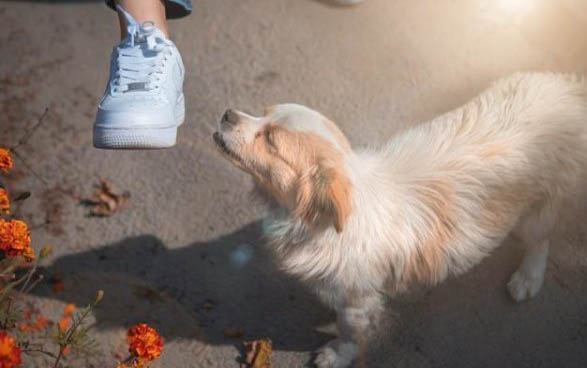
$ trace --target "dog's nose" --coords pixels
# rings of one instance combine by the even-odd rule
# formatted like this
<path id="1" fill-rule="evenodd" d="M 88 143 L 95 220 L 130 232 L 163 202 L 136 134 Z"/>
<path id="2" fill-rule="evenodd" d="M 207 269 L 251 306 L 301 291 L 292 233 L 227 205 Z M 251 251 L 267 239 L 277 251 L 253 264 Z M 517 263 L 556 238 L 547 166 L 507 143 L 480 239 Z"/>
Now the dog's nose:
<path id="1" fill-rule="evenodd" d="M 227 126 L 232 126 L 237 124 L 239 120 L 239 116 L 234 110 L 230 109 L 228 109 L 224 114 L 222 119 L 223 123 Z"/>

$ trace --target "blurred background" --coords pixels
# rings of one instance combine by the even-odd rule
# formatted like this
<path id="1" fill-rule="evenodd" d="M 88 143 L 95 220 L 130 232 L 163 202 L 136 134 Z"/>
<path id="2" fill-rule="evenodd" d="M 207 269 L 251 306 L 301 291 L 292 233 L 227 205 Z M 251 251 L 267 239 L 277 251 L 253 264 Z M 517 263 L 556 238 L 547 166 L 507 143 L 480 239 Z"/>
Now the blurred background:
<path id="1" fill-rule="evenodd" d="M 398 131 L 459 106 L 486 87 L 491 80 L 519 70 L 544 70 L 583 73 L 587 71 L 587 1 L 583 0 L 368 0 L 359 6 L 341 7 L 324 0 L 195 0 L 192 16 L 170 22 L 171 32 L 186 65 L 186 122 L 179 130 L 177 147 L 162 151 L 120 152 L 93 149 L 91 130 L 97 103 L 105 88 L 111 50 L 119 36 L 117 16 L 100 1 L 0 0 L 0 146 L 12 147 L 48 108 L 44 123 L 22 146 L 13 171 L 5 180 L 13 192 L 29 190 L 33 194 L 18 210 L 33 227 L 33 245 L 53 244 L 56 254 L 43 273 L 63 276 L 64 290 L 56 294 L 49 283 L 39 285 L 31 299 L 57 307 L 65 302 L 88 303 L 98 288 L 105 289 L 105 300 L 95 313 L 95 332 L 105 347 L 104 354 L 87 363 L 99 367 L 113 367 L 128 325 L 147 319 L 163 333 L 167 349 L 155 367 L 237 367 L 243 340 L 266 336 L 274 340 L 274 367 L 305 367 L 313 351 L 332 337 L 320 327 L 333 323 L 333 315 L 299 284 L 281 274 L 264 249 L 256 226 L 263 209 L 249 199 L 250 180 L 217 155 L 210 137 L 224 110 L 232 107 L 260 115 L 265 106 L 287 101 L 310 105 L 339 124 L 354 146 L 378 146 Z M 419 290 L 392 302 L 385 327 L 371 346 L 367 367 L 584 367 L 587 360 L 587 252 L 582 248 L 587 232 L 576 219 L 584 219 L 585 206 L 580 206 L 557 236 L 544 288 L 535 300 L 517 306 L 510 301 L 504 287 L 521 254 L 514 246 L 504 249 L 467 274 L 432 290 Z M 105 218 L 90 217 L 82 199 L 91 197 L 100 178 L 108 180 L 118 191 L 131 193 L 127 207 Z M 236 338 L 226 335 L 226 328 L 241 328 L 244 336 Z"/>

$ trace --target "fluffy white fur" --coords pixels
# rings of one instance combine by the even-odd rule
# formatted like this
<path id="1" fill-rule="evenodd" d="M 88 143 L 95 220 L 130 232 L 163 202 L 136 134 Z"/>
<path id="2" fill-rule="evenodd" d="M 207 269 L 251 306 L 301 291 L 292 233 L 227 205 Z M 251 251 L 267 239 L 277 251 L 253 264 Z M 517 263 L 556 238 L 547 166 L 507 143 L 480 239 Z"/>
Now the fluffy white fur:
<path id="1" fill-rule="evenodd" d="M 584 83 L 573 75 L 521 73 L 499 81 L 464 106 L 395 136 L 380 149 L 351 149 L 341 132 L 322 115 L 305 107 L 291 104 L 273 106 L 259 119 L 236 111 L 227 112 L 214 139 L 229 160 L 250 174 L 272 200 L 269 214 L 265 217 L 263 229 L 284 270 L 304 280 L 315 289 L 322 300 L 336 310 L 340 337 L 318 351 L 316 363 L 319 367 L 347 367 L 356 357 L 382 309 L 381 295 L 402 291 L 413 282 L 437 284 L 448 276 L 461 274 L 477 264 L 514 231 L 525 244 L 527 251 L 521 264 L 511 278 L 508 288 L 514 300 L 521 301 L 534 296 L 542 285 L 551 233 L 556 225 L 564 200 L 580 191 L 587 162 L 587 102 Z"/>

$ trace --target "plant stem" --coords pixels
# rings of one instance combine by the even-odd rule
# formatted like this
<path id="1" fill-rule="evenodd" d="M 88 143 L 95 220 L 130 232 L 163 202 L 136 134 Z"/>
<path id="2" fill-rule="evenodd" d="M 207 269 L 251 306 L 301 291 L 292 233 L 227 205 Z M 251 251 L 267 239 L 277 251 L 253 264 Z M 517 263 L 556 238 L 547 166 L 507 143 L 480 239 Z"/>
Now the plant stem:
<path id="1" fill-rule="evenodd" d="M 22 352 L 25 353 L 41 353 L 49 356 L 53 358 L 56 358 L 56 355 L 50 352 L 40 349 L 23 349 Z"/>
<path id="2" fill-rule="evenodd" d="M 80 318 L 76 322 L 74 319 L 74 322 L 68 331 L 67 335 L 65 339 L 65 343 L 62 345 L 60 345 L 60 349 L 55 362 L 53 368 L 57 368 L 59 362 L 63 355 L 65 348 L 71 343 L 71 339 L 74 333 L 79 326 L 87 316 L 91 310 L 96 304 L 96 302 L 92 303 L 94 304 L 88 306 Z"/>
<path id="3" fill-rule="evenodd" d="M 57 368 L 60 360 L 61 359 L 66 346 L 68 345 L 63 345 L 65 346 L 60 346 L 59 352 L 56 358 L 55 362 L 53 366 L 53 368 Z"/>
<path id="4" fill-rule="evenodd" d="M 21 283 L 27 278 L 27 275 L 26 275 L 15 281 L 10 283 L 0 291 L 0 302 L 4 299 L 5 295 L 11 290 L 13 289 Z"/>
<path id="5" fill-rule="evenodd" d="M 31 270 L 29 270 L 27 279 L 26 280 L 21 289 L 21 294 L 25 290 L 32 276 L 35 272 L 37 268 L 38 262 L 36 259 Z"/>
<path id="6" fill-rule="evenodd" d="M 29 287 L 25 290 L 24 289 L 24 293 L 29 293 L 38 283 L 44 279 L 44 277 L 43 275 L 39 275 L 37 279 L 32 282 Z"/>

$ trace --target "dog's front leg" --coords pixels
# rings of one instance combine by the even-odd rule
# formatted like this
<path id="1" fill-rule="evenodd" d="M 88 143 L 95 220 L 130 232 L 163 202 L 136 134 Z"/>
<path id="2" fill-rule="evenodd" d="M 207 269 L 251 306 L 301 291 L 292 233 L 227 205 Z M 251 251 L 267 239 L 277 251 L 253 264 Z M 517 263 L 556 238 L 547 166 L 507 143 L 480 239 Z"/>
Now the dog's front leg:
<path id="1" fill-rule="evenodd" d="M 371 326 L 375 320 L 379 318 L 382 307 L 381 298 L 377 295 L 372 295 L 374 296 L 362 298 L 349 303 L 337 310 L 337 325 L 339 333 L 339 338 L 331 341 L 317 351 L 315 362 L 318 368 L 342 368 L 349 367 L 353 361 L 357 358 L 361 360 L 365 359 L 366 347 L 371 330 Z"/>

